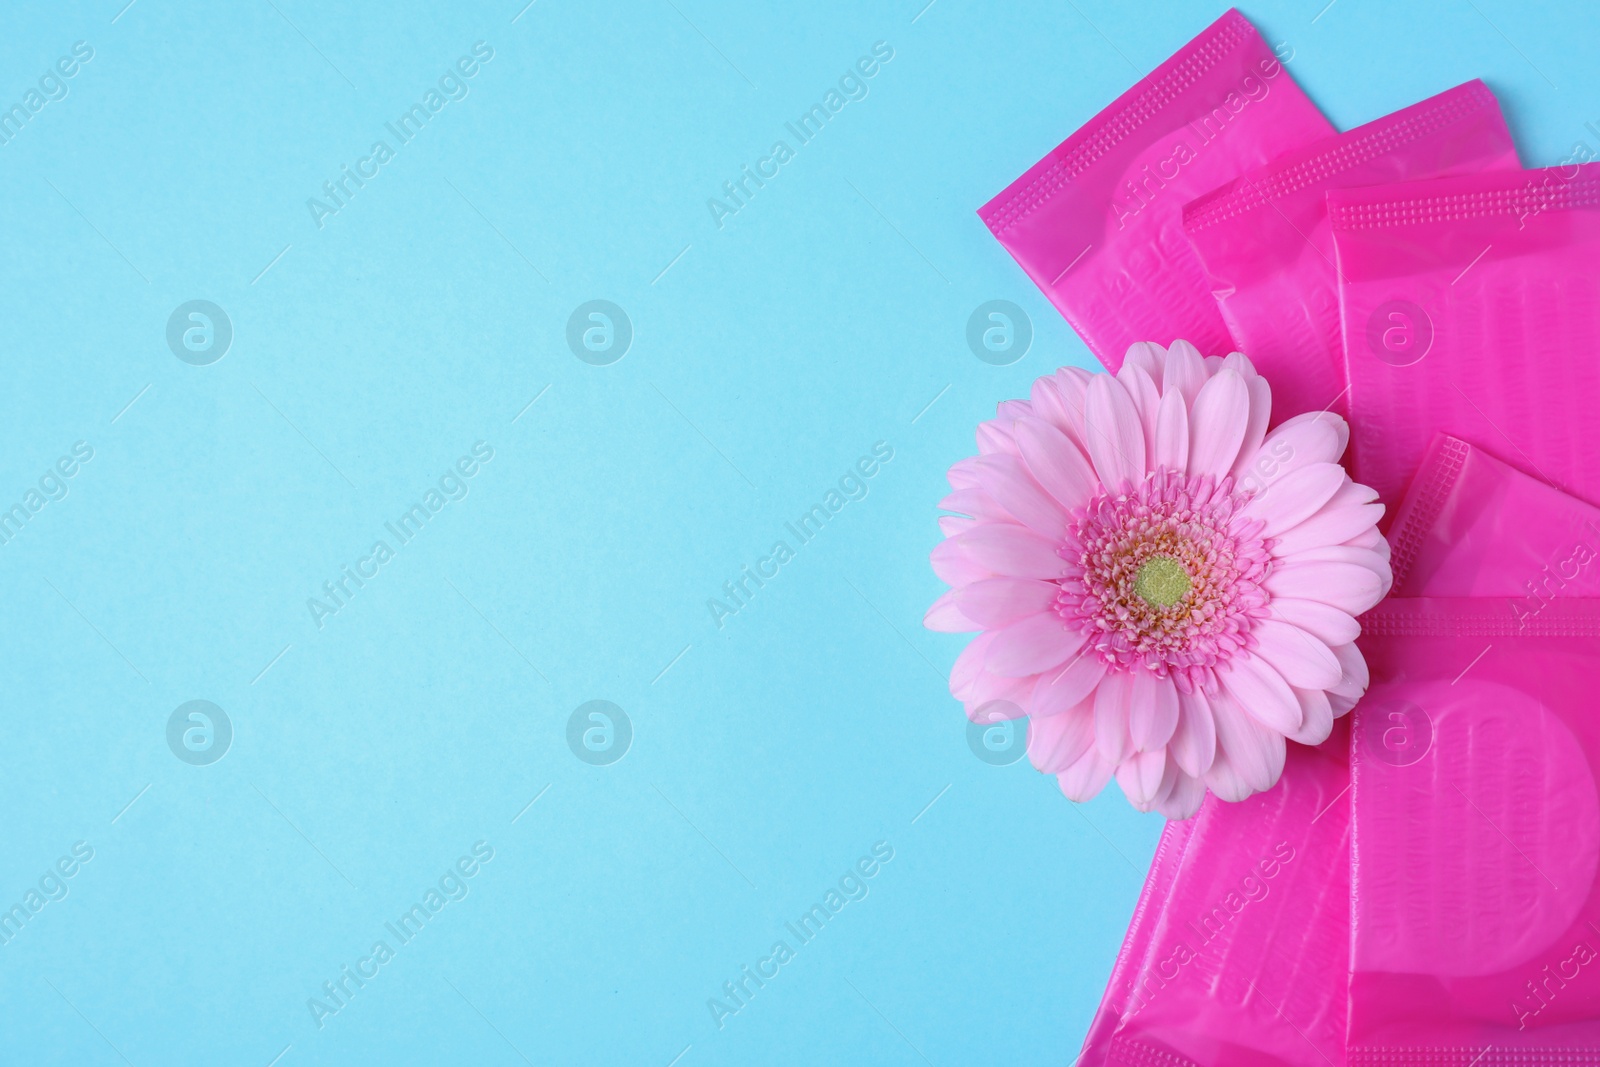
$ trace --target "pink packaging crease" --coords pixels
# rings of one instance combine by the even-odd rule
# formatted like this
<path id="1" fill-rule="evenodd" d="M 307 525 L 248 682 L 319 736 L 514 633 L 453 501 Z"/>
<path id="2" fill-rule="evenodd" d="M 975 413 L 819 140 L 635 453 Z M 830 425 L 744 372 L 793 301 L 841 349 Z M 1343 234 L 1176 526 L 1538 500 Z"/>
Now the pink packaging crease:
<path id="1" fill-rule="evenodd" d="M 1128 347 L 1136 341 L 1187 339 L 1207 353 L 1226 353 L 1234 347 L 1198 258 L 1182 230 L 1182 209 L 1189 200 L 1282 153 L 1332 133 L 1332 127 L 1300 89 L 1248 20 L 1232 9 L 978 210 L 983 221 L 1108 368 L 1117 370 Z"/>

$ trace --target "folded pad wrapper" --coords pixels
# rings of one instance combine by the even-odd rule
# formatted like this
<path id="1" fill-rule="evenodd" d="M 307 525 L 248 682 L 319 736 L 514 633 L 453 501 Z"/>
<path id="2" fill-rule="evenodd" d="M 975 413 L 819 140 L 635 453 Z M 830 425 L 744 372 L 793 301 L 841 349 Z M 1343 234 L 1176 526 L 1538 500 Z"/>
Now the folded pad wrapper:
<path id="1" fill-rule="evenodd" d="M 1290 149 L 1332 134 L 1333 130 L 1247 20 L 1232 9 L 978 210 L 980 217 L 1109 370 L 1118 370 L 1128 347 L 1136 342 L 1187 338 L 1203 352 L 1224 353 L 1234 349 L 1201 266 L 1181 226 L 1185 203 Z"/>

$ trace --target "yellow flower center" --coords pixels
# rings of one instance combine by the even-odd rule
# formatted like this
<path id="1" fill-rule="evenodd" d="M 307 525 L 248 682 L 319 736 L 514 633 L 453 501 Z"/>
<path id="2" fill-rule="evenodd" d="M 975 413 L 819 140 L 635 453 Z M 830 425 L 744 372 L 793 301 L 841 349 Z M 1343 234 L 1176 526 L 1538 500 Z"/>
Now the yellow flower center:
<path id="1" fill-rule="evenodd" d="M 1188 593 L 1190 586 L 1190 576 L 1175 559 L 1167 556 L 1152 556 L 1141 565 L 1135 578 L 1134 592 L 1152 607 L 1167 608 L 1177 604 Z"/>

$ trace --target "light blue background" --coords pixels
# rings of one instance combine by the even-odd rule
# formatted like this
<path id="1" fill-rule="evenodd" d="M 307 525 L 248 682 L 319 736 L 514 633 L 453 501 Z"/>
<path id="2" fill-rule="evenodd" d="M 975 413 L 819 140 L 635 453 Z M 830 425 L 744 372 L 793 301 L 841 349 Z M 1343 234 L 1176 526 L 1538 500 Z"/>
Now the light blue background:
<path id="1" fill-rule="evenodd" d="M 920 615 L 941 588 L 927 566 L 945 467 L 972 449 L 972 425 L 1039 375 L 1088 353 L 975 218 L 976 207 L 1223 11 L 1213 4 L 717 4 L 704 0 L 328 5 L 295 0 L 10 5 L 0 20 L 0 101 L 8 107 L 80 39 L 95 56 L 0 153 L 4 386 L 0 396 L 0 508 L 15 503 L 79 439 L 95 455 L 0 553 L 5 703 L 0 725 L 0 909 L 17 902 L 77 840 L 95 855 L 0 953 L 0 1062 L 90 1064 L 596 1063 L 646 1065 L 1071 1063 L 1104 984 L 1161 826 L 1115 793 L 1076 808 L 1024 762 L 998 769 L 976 758 L 943 677 L 964 639 L 923 632 Z M 1319 0 L 1246 9 L 1340 129 L 1480 75 L 1501 95 L 1527 163 L 1556 163 L 1580 140 L 1600 152 L 1595 13 L 1490 0 L 1406 4 Z M 495 458 L 320 631 L 305 605 L 449 468 L 479 440 Z M 868 88 L 719 230 L 706 205 L 880 40 L 895 51 Z M 495 58 L 321 230 L 305 206 L 480 39 Z M 880 440 L 895 458 L 721 630 L 705 606 Z M 721 1030 L 705 1004 L 775 941 L 879 840 L 895 858 Z M 495 857 L 320 1030 L 307 1007 L 455 862 L 481 839 Z M 988 299 L 1015 300 L 1034 319 L 1033 349 L 1009 368 L 980 363 L 963 339 L 968 314 Z M 563 336 L 573 308 L 598 297 L 625 307 L 637 334 L 624 359 L 602 368 L 575 359 Z M 628 755 L 606 768 L 580 762 L 565 742 L 568 715 L 594 697 L 620 704 L 636 732 Z M 225 307 L 236 335 L 220 363 L 190 367 L 166 348 L 168 314 L 197 297 Z M 236 733 L 221 762 L 190 767 L 166 747 L 167 716 L 191 698 L 223 706 Z"/>

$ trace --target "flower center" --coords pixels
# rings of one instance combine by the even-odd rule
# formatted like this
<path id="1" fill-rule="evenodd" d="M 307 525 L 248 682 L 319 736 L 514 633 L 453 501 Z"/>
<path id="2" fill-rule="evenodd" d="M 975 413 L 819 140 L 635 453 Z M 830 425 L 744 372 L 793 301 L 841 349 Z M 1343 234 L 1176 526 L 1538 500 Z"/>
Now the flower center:
<path id="1" fill-rule="evenodd" d="M 1159 469 L 1124 496 L 1101 491 L 1073 516 L 1062 554 L 1076 573 L 1061 580 L 1056 609 L 1063 619 L 1089 636 L 1087 646 L 1115 670 L 1142 668 L 1162 676 L 1176 672 L 1182 684 L 1192 682 L 1210 690 L 1213 670 L 1253 642 L 1250 633 L 1269 599 L 1262 588 L 1271 563 L 1258 520 L 1243 520 L 1237 514 L 1247 498 L 1233 490 L 1232 483 Z"/>
<path id="2" fill-rule="evenodd" d="M 1157 608 L 1168 608 L 1178 603 L 1190 590 L 1190 576 L 1179 563 L 1171 557 L 1157 555 L 1149 558 L 1141 565 L 1135 577 L 1134 592 L 1150 605 Z"/>

